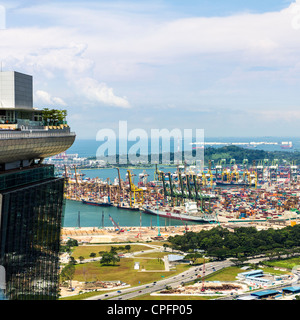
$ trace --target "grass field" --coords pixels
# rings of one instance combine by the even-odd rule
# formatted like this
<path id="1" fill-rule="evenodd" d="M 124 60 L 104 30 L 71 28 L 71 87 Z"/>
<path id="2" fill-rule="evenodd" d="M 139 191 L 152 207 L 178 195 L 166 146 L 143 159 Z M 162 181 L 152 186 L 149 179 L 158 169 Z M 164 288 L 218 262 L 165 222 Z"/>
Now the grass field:
<path id="1" fill-rule="evenodd" d="M 134 259 L 135 262 L 139 262 L 140 264 L 140 269 L 151 270 L 165 270 L 165 266 L 163 261 L 160 258 L 159 260 L 155 258 L 147 259 L 138 257 Z"/>
<path id="2" fill-rule="evenodd" d="M 124 245 L 88 245 L 84 246 L 80 245 L 82 246 L 75 246 L 72 255 L 75 259 L 77 259 L 81 256 L 82 256 L 86 259 L 90 258 L 90 254 L 92 253 L 96 253 L 96 256 L 100 257 L 99 256 L 99 252 L 105 252 L 110 251 L 111 247 L 116 247 L 123 246 L 124 248 Z M 131 247 L 130 252 L 142 251 L 143 250 L 147 250 L 151 249 L 147 246 L 141 245 L 130 245 Z M 128 252 L 125 250 L 123 250 L 123 253 Z"/>
<path id="3" fill-rule="evenodd" d="M 122 258 L 115 266 L 102 266 L 98 261 L 86 263 L 78 264 L 75 267 L 75 273 L 74 280 L 81 281 L 115 281 L 119 280 L 128 284 L 132 286 L 136 286 L 140 284 L 144 284 L 162 279 L 162 276 L 167 277 L 171 276 L 178 273 L 183 272 L 188 267 L 185 265 L 177 265 L 176 270 L 168 272 L 164 271 L 163 265 L 158 262 L 157 259 Z M 141 272 L 134 269 L 134 261 L 142 261 L 141 265 L 147 270 L 158 270 L 163 268 L 160 272 Z"/>
<path id="4" fill-rule="evenodd" d="M 214 273 L 205 277 L 205 280 L 214 281 L 235 281 L 236 279 L 237 274 L 240 273 L 244 272 L 246 271 L 238 267 L 228 267 L 219 272 Z"/>
<path id="5" fill-rule="evenodd" d="M 290 269 L 294 269 L 292 268 L 298 265 L 299 267 L 300 265 L 300 257 L 293 257 L 293 258 L 276 261 L 269 261 L 265 264 L 269 265 L 267 266 L 278 267 Z"/>
<path id="6" fill-rule="evenodd" d="M 147 257 L 158 258 L 162 258 L 166 255 L 171 254 L 167 252 L 153 252 L 151 253 L 143 253 L 138 255 L 138 257 Z"/>

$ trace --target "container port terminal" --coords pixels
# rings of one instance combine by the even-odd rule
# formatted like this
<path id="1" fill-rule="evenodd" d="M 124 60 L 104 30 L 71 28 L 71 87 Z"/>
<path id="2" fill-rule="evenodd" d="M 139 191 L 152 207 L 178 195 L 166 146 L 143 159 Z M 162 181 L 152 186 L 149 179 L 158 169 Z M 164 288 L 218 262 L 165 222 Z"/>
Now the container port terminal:
<path id="1" fill-rule="evenodd" d="M 122 210 L 134 210 L 172 219 L 177 219 L 181 232 L 185 232 L 188 228 L 190 217 L 196 217 L 199 224 L 192 224 L 188 230 L 193 230 L 220 225 L 230 228 L 249 225 L 261 228 L 279 228 L 289 225 L 297 224 L 299 217 L 299 203 L 300 187 L 298 166 L 292 163 L 281 165 L 276 159 L 271 162 L 267 159 L 254 162 L 250 165 L 245 158 L 240 165 L 232 158 L 227 165 L 225 160 L 220 161 L 216 164 L 211 160 L 201 173 L 196 166 L 177 165 L 173 172 L 163 172 L 156 166 L 153 182 L 145 172 L 135 176 L 129 169 L 124 180 L 120 179 L 120 170 L 116 167 L 116 178 L 113 182 L 109 179 L 90 178 L 84 179 L 79 169 L 74 166 L 65 166 L 63 174 L 66 178 L 65 199 L 79 201 L 87 205 L 104 206 L 114 206 Z M 125 230 L 112 221 L 112 232 L 120 233 Z M 87 228 L 89 233 L 104 233 L 99 229 Z M 141 224 L 139 228 L 133 228 L 136 232 L 136 237 L 143 228 Z M 159 229 L 151 235 L 161 236 Z"/>

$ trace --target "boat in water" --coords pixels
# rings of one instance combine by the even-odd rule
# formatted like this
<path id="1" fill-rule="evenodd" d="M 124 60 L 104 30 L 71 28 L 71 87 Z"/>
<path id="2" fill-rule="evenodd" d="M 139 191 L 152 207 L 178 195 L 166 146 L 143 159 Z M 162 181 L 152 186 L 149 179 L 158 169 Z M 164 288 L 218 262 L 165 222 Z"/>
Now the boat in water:
<path id="1" fill-rule="evenodd" d="M 120 209 L 130 210 L 134 211 L 138 211 L 140 210 L 139 207 L 131 207 L 128 205 L 123 204 L 115 206 Z"/>
<path id="2" fill-rule="evenodd" d="M 112 206 L 112 203 L 111 202 L 107 202 L 103 201 L 104 202 L 97 201 L 93 201 L 82 199 L 81 200 L 83 204 L 86 204 L 96 206 Z"/>
<path id="3" fill-rule="evenodd" d="M 210 215 L 199 212 L 197 207 L 196 202 L 188 202 L 185 206 L 185 212 L 183 213 L 177 212 L 173 212 L 168 210 L 166 211 L 150 208 L 149 206 L 143 207 L 144 213 L 155 215 L 160 217 L 178 220 L 187 221 L 206 223 L 212 223 L 217 222 L 216 216 L 212 214 L 210 214 Z"/>
<path id="4" fill-rule="evenodd" d="M 230 181 L 232 182 L 222 181 L 216 181 L 216 185 L 219 186 L 255 186 L 255 182 L 253 182 L 250 184 L 247 182 L 238 182 Z"/>
<path id="5" fill-rule="evenodd" d="M 282 142 L 281 144 L 281 148 L 284 149 L 292 149 L 293 147 L 292 141 L 288 141 L 290 142 Z"/>

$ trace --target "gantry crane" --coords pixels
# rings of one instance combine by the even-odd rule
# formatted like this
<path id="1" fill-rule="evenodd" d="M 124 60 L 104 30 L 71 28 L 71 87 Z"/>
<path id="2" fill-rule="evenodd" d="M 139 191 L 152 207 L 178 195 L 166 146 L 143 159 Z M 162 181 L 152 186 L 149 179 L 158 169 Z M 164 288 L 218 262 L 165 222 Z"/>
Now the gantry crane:
<path id="1" fill-rule="evenodd" d="M 226 162 L 226 159 L 221 159 L 215 167 L 216 173 L 216 179 L 217 179 L 222 175 L 223 169 L 223 163 L 225 166 Z"/>
<path id="2" fill-rule="evenodd" d="M 269 168 L 269 175 L 271 183 L 275 181 L 277 181 L 278 169 L 278 159 L 274 159 L 272 162 L 272 164 Z"/>
<path id="3" fill-rule="evenodd" d="M 231 165 L 235 166 L 236 162 L 237 161 L 233 158 L 231 159 L 230 160 L 230 167 Z"/>
<path id="4" fill-rule="evenodd" d="M 229 184 L 231 181 L 231 177 L 230 170 L 225 169 L 227 170 L 222 171 L 222 181 L 226 181 L 226 179 Z"/>
<path id="5" fill-rule="evenodd" d="M 239 172 L 234 168 L 232 172 L 230 177 L 230 181 L 233 181 L 238 182 L 239 180 Z"/>
<path id="6" fill-rule="evenodd" d="M 118 179 L 119 187 L 118 200 L 118 204 L 120 204 L 121 200 L 121 193 L 122 191 L 122 196 L 124 200 L 124 196 L 121 183 L 120 171 L 118 167 L 116 167 L 116 168 L 118 172 Z"/>
<path id="7" fill-rule="evenodd" d="M 135 186 L 132 181 L 131 174 L 130 170 L 127 170 L 129 182 L 130 196 L 130 207 L 132 207 L 132 195 L 133 197 L 133 203 L 136 204 L 143 204 L 144 197 L 143 196 L 143 189 Z"/>
<path id="8" fill-rule="evenodd" d="M 243 173 L 243 182 L 248 184 L 251 185 L 251 179 L 250 175 L 251 175 L 249 171 L 246 169 Z"/>
<path id="9" fill-rule="evenodd" d="M 247 169 L 248 163 L 248 159 L 243 159 L 242 165 L 243 163 L 243 168 L 244 170 Z"/>
<path id="10" fill-rule="evenodd" d="M 290 181 L 292 182 L 296 182 L 298 178 L 298 168 L 294 161 L 293 160 L 290 164 L 290 169 L 289 167 L 290 173 L 289 171 L 290 177 Z"/>

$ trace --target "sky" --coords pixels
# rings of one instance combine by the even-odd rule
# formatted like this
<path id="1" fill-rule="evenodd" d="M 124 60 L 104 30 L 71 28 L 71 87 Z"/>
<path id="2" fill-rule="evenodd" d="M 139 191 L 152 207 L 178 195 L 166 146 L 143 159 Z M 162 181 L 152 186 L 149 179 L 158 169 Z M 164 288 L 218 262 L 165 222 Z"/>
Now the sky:
<path id="1" fill-rule="evenodd" d="M 68 109 L 68 122 L 77 135 L 77 139 L 96 139 L 97 132 L 102 129 L 111 129 L 118 132 L 119 121 L 127 121 L 128 130 L 140 128 L 148 132 L 152 129 L 203 129 L 206 137 L 287 136 L 299 136 L 300 106 L 300 1 L 276 0 L 251 1 L 233 0 L 174 0 L 78 1 L 74 0 L 62 1 L 53 0 L 25 1 L 0 1 L 0 56 L 3 71 L 14 70 L 32 75 L 34 83 L 34 107 Z"/>

